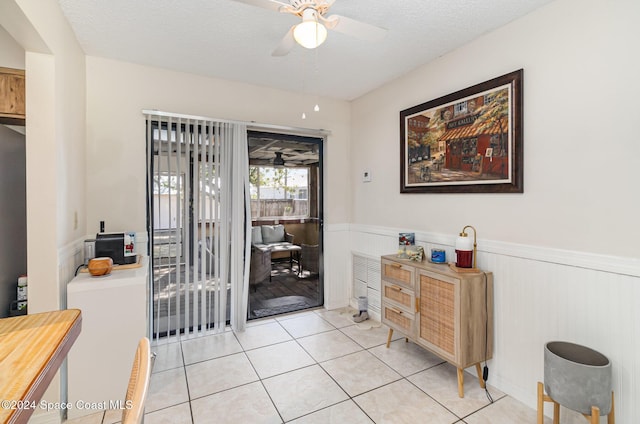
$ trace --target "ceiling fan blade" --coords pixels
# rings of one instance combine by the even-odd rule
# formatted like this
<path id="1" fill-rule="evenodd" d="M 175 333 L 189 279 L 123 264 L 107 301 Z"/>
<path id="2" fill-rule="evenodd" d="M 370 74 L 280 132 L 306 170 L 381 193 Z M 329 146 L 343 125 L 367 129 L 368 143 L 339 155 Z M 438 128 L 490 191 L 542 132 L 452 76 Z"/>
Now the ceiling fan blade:
<path id="1" fill-rule="evenodd" d="M 293 36 L 293 32 L 296 26 L 297 25 L 293 25 L 290 29 L 285 35 L 276 49 L 272 52 L 272 56 L 284 56 L 288 54 L 295 45 L 295 40 Z"/>
<path id="2" fill-rule="evenodd" d="M 276 11 L 280 11 L 281 7 L 290 7 L 290 3 L 286 3 L 275 0 L 234 0 L 234 1 L 250 5 L 267 9 Z"/>
<path id="3" fill-rule="evenodd" d="M 383 39 L 387 33 L 386 29 L 362 22 L 353 19 L 338 15 L 332 15 L 322 19 L 329 29 L 364 40 L 371 41 L 379 41 Z"/>

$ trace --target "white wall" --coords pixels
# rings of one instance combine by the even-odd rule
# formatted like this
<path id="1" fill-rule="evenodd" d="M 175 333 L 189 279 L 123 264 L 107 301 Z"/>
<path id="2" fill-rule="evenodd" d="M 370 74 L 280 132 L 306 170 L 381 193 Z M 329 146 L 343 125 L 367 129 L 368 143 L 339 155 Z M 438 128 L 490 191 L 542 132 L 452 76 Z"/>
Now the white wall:
<path id="1" fill-rule="evenodd" d="M 98 231 L 99 221 L 104 220 L 107 231 L 133 230 L 141 232 L 146 230 L 145 183 L 146 173 L 145 124 L 141 109 L 157 109 L 162 111 L 224 119 L 250 121 L 266 124 L 327 130 L 331 132 L 325 145 L 325 221 L 329 226 L 348 222 L 350 218 L 350 198 L 348 145 L 350 141 L 350 104 L 344 101 L 320 99 L 321 111 L 317 113 L 309 111 L 317 99 L 278 90 L 120 62 L 96 57 L 87 57 L 87 202 L 88 214 L 86 234 Z M 335 307 L 342 306 L 348 299 L 344 262 L 326 266 L 325 303 Z M 345 241 L 344 236 L 334 237 L 331 231 L 325 238 L 325 251 L 344 251 Z M 307 120 L 301 120 L 302 110 L 307 110 Z"/>
<path id="2" fill-rule="evenodd" d="M 0 67 L 5 67 L 17 69 L 25 69 L 25 51 L 0 24 Z"/>
<path id="3" fill-rule="evenodd" d="M 640 414 L 636 399 L 640 398 L 640 332 L 637 305 L 640 283 L 640 247 L 636 223 L 640 208 L 637 184 L 640 165 L 640 145 L 633 123 L 637 122 L 635 104 L 640 95 L 640 56 L 632 53 L 640 36 L 640 2 L 628 0 L 602 1 L 558 0 L 418 69 L 397 80 L 354 101 L 352 111 L 352 143 L 353 219 L 349 231 L 352 250 L 372 255 L 391 253 L 397 246 L 397 231 L 415 231 L 417 240 L 426 247 L 444 247 L 451 255 L 454 236 L 468 223 L 478 228 L 479 267 L 494 272 L 496 341 L 494 358 L 490 363 L 490 383 L 535 408 L 536 381 L 543 380 L 543 345 L 548 341 L 558 339 L 584 344 L 604 353 L 612 360 L 616 395 L 616 413 L 619 422 L 635 422 Z M 399 194 L 399 111 L 520 68 L 524 68 L 524 194 Z M 366 168 L 373 176 L 372 183 L 361 183 L 360 174 Z"/>
<path id="4" fill-rule="evenodd" d="M 637 120 L 636 104 L 640 91 L 640 56 L 631 53 L 640 34 L 637 19 L 640 14 L 640 3 L 632 0 L 598 1 L 559 0 L 525 17 L 487 35 L 355 101 L 352 113 L 352 178 L 354 182 L 353 222 L 455 234 L 466 224 L 475 225 L 481 238 L 640 258 L 640 244 L 631 227 L 640 213 L 640 196 L 634 195 L 640 167 L 640 146 L 634 125 Z M 399 194 L 399 111 L 524 67 L 524 194 L 494 194 Z M 372 172 L 373 183 L 361 183 L 360 172 L 366 168 Z"/>
<path id="5" fill-rule="evenodd" d="M 350 131 L 350 108 L 347 102 L 321 98 L 321 112 L 309 112 L 315 99 L 278 90 L 137 65 L 94 57 L 87 57 L 87 192 L 88 217 L 86 233 L 98 231 L 99 221 L 105 220 L 107 231 L 133 230 L 144 231 L 146 227 L 145 208 L 145 136 L 145 124 L 141 109 L 157 109 L 163 111 L 224 119 L 252 121 L 269 124 L 331 130 L 326 147 L 328 189 L 326 193 L 327 221 L 332 222 L 345 222 L 349 217 L 349 188 L 346 183 L 347 153 Z M 301 120 L 301 113 L 306 107 L 307 119 Z"/>

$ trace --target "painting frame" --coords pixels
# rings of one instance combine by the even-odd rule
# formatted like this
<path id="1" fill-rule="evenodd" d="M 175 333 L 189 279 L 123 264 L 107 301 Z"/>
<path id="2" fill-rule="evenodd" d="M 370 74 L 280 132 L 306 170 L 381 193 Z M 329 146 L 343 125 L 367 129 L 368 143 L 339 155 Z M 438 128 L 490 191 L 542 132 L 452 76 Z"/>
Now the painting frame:
<path id="1" fill-rule="evenodd" d="M 523 177 L 522 96 L 523 68 L 515 71 L 400 111 L 400 193 L 523 193 Z"/>

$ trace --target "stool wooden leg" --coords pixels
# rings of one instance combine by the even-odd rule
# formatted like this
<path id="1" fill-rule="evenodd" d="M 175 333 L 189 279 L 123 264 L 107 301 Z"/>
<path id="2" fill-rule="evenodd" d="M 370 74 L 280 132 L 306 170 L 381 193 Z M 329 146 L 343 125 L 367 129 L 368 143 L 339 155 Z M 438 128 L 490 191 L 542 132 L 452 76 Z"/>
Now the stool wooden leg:
<path id="1" fill-rule="evenodd" d="M 538 382 L 537 391 L 538 396 L 537 403 L 537 424 L 544 424 L 544 402 L 553 402 L 553 424 L 560 424 L 560 405 L 554 400 L 549 396 L 544 394 L 544 386 L 542 382 Z"/>
<path id="2" fill-rule="evenodd" d="M 388 337 L 386 347 L 389 348 L 393 333 L 393 329 L 391 328 L 389 328 Z"/>
<path id="3" fill-rule="evenodd" d="M 486 386 L 485 382 L 483 378 L 483 375 L 480 363 L 476 363 L 475 365 L 477 374 L 478 376 L 479 383 L 481 388 L 486 388 Z"/>
<path id="4" fill-rule="evenodd" d="M 590 424 L 599 424 L 600 420 L 600 411 L 598 407 L 593 405 L 591 409 Z"/>
<path id="5" fill-rule="evenodd" d="M 458 393 L 460 398 L 464 398 L 464 370 L 461 368 L 457 368 L 458 391 Z"/>
<path id="6" fill-rule="evenodd" d="M 537 424 L 544 424 L 544 386 L 542 382 L 538 382 L 537 387 Z"/>
<path id="7" fill-rule="evenodd" d="M 614 403 L 614 393 L 612 390 L 611 399 L 611 409 L 608 416 L 607 423 L 610 424 L 615 424 L 615 420 Z"/>

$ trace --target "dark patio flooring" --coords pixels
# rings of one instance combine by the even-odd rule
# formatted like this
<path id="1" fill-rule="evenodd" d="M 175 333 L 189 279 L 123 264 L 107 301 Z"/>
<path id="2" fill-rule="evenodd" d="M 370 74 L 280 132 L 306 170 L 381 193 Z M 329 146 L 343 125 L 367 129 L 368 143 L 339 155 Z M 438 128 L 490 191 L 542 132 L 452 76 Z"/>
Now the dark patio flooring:
<path id="1" fill-rule="evenodd" d="M 298 277 L 296 265 L 290 270 L 288 261 L 272 263 L 271 282 L 268 278 L 249 289 L 249 311 L 248 318 L 253 319 L 301 310 L 322 305 L 319 283 L 319 277 L 317 273 L 311 273 L 304 271 Z"/>

